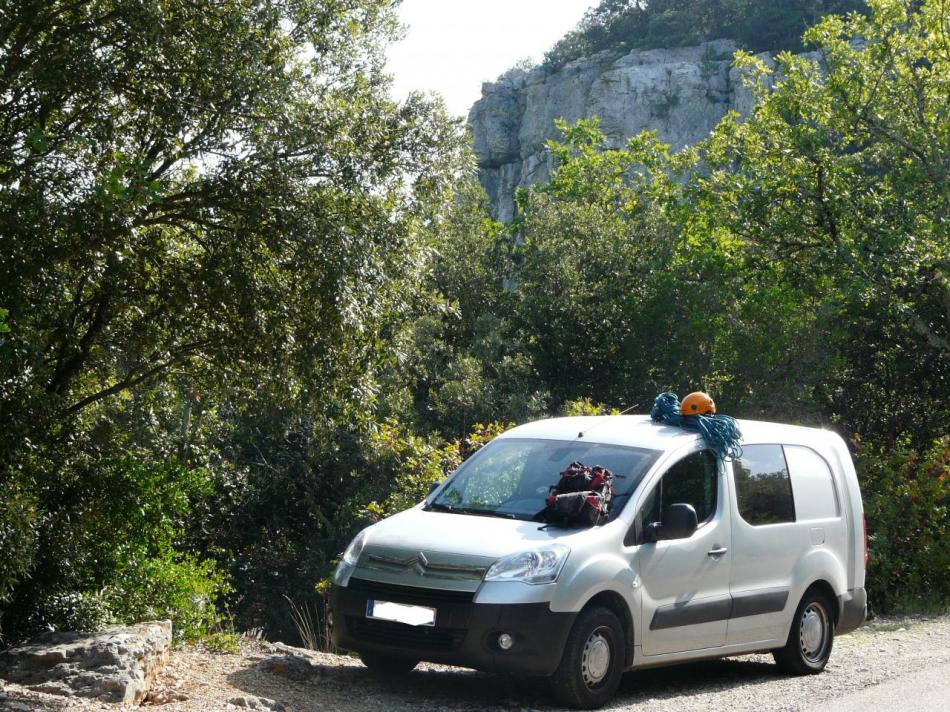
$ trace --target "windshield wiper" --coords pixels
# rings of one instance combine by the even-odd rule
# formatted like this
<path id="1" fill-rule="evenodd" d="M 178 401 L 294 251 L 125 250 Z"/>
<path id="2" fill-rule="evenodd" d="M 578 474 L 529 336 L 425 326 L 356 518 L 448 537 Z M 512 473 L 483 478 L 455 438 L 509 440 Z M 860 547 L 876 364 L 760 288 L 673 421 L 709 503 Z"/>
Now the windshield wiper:
<path id="1" fill-rule="evenodd" d="M 425 511 L 430 511 L 434 510 L 439 511 L 443 511 L 453 513 L 459 512 L 459 509 L 451 505 L 435 502 L 427 504 L 424 508 Z"/>
<path id="2" fill-rule="evenodd" d="M 484 516 L 497 517 L 517 520 L 522 518 L 514 514 L 469 507 L 458 507 L 442 503 L 434 502 L 427 505 L 426 510 L 433 510 L 459 514 L 467 514 L 479 516 Z"/>

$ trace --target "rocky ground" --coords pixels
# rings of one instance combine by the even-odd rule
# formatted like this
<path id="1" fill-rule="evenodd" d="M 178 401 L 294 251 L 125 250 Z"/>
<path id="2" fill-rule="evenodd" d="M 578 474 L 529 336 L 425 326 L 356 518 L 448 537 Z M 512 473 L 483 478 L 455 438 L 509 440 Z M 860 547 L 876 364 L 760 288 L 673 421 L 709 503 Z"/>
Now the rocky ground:
<path id="1" fill-rule="evenodd" d="M 196 648 L 177 648 L 143 705 L 167 712 L 231 711 L 240 709 L 365 712 L 411 710 L 494 710 L 518 712 L 556 708 L 544 684 L 435 665 L 423 665 L 409 675 L 389 679 L 372 676 L 356 658 L 303 651 L 278 644 L 243 642 L 241 654 L 215 654 Z M 628 673 L 610 710 L 648 709 L 652 712 L 702 710 L 770 710 L 857 709 L 892 704 L 901 709 L 930 709 L 923 697 L 907 697 L 925 684 L 946 700 L 945 682 L 950 676 L 950 616 L 881 619 L 836 640 L 831 662 L 823 675 L 791 679 L 778 674 L 769 656 L 757 655 Z M 75 710 L 119 710 L 131 707 L 31 692 L 19 686 L 0 682 L 0 710 L 13 712 Z"/>

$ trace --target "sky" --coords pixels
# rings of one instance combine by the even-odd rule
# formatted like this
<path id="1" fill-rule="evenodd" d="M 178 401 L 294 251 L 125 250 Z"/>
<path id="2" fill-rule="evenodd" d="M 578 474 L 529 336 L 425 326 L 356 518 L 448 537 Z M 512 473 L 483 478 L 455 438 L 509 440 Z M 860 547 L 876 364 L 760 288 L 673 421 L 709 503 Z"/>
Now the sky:
<path id="1" fill-rule="evenodd" d="M 393 95 L 401 99 L 414 90 L 439 92 L 451 113 L 464 116 L 479 97 L 482 82 L 491 81 L 520 60 L 527 58 L 539 63 L 547 50 L 579 21 L 587 9 L 596 4 L 596 0 L 403 0 L 399 15 L 408 27 L 405 39 L 390 46 L 387 54 L 389 71 L 394 77 Z"/>

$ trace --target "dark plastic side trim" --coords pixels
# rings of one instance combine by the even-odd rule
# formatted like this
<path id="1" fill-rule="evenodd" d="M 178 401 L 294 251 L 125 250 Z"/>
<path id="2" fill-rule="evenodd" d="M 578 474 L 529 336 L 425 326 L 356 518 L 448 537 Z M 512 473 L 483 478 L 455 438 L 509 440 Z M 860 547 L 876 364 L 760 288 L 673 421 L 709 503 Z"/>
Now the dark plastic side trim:
<path id="1" fill-rule="evenodd" d="M 777 612 L 784 610 L 789 594 L 789 589 L 770 589 L 756 592 L 747 592 L 704 599 L 699 601 L 670 604 L 661 607 L 656 610 L 650 625 L 651 630 L 665 629 Z"/>
<path id="2" fill-rule="evenodd" d="M 658 630 L 729 619 L 732 606 L 732 597 L 727 595 L 702 600 L 697 602 L 674 603 L 659 607 L 655 612 L 650 625 L 650 630 Z"/>
<path id="3" fill-rule="evenodd" d="M 730 618 L 737 618 L 776 612 L 781 612 L 785 608 L 790 590 L 778 588 L 759 592 L 745 592 L 733 594 L 733 604 Z"/>

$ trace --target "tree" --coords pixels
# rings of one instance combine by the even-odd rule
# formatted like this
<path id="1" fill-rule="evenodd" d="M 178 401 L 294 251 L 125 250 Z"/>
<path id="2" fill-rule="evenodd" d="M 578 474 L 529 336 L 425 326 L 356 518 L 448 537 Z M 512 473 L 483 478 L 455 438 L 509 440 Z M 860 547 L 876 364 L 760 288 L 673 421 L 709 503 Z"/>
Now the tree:
<path id="1" fill-rule="evenodd" d="M 647 407 L 658 392 L 673 387 L 714 389 L 735 412 L 762 413 L 748 384 L 757 383 L 765 390 L 778 391 L 763 364 L 775 365 L 778 356 L 797 352 L 798 331 L 782 318 L 786 312 L 773 289 L 759 292 L 750 285 L 752 267 L 738 254 L 736 241 L 720 228 L 687 238 L 682 222 L 694 213 L 680 182 L 695 167 L 693 153 L 674 155 L 650 133 L 635 137 L 623 149 L 610 149 L 596 122 L 582 121 L 572 127 L 562 126 L 565 141 L 549 145 L 556 165 L 549 184 L 523 192 L 519 203 L 522 216 L 515 226 L 523 243 L 516 251 L 514 320 L 543 384 L 552 391 L 554 406 L 585 396 L 607 404 Z M 737 326 L 771 320 L 769 351 L 755 350 L 764 339 L 743 345 Z M 799 387 L 786 388 L 790 373 L 780 379 L 788 400 L 797 401 L 802 397 Z"/>
<path id="2" fill-rule="evenodd" d="M 699 154 L 708 173 L 698 173 L 690 198 L 696 205 L 689 230 L 698 235 L 716 225 L 734 235 L 757 264 L 769 266 L 779 282 L 800 294 L 802 315 L 816 299 L 826 305 L 826 314 L 814 327 L 821 332 L 825 350 L 837 353 L 839 364 L 823 389 L 829 406 L 856 431 L 895 437 L 910 430 L 925 444 L 939 433 L 947 406 L 945 396 L 950 370 L 950 237 L 948 233 L 950 130 L 945 111 L 950 94 L 950 59 L 945 2 L 924 2 L 916 12 L 912 3 L 896 0 L 874 0 L 870 16 L 828 17 L 804 35 L 817 49 L 818 58 L 781 54 L 775 67 L 746 56 L 739 58 L 758 88 L 758 104 L 748 122 L 733 116 L 722 123 Z"/>
<path id="3" fill-rule="evenodd" d="M 446 118 L 440 104 L 415 95 L 400 105 L 388 98 L 381 46 L 397 29 L 389 0 L 230 0 L 188 3 L 150 0 L 16 0 L 0 5 L 0 75 L 4 76 L 0 121 L 0 296 L 10 330 L 0 341 L 0 479 L 18 482 L 49 523 L 38 546 L 57 540 L 52 529 L 67 526 L 66 493 L 80 501 L 86 480 L 112 470 L 129 452 L 148 465 L 176 458 L 190 469 L 218 456 L 230 417 L 261 398 L 308 408 L 318 429 L 349 421 L 373 400 L 373 370 L 389 355 L 387 335 L 404 318 L 428 255 L 419 229 L 440 213 L 451 182 L 462 167 L 460 127 Z"/>
<path id="4" fill-rule="evenodd" d="M 5 257 L 0 273 L 0 298 L 16 331 L 5 347 L 4 419 L 18 402 L 48 403 L 54 422 L 177 369 L 200 370 L 208 377 L 262 363 L 291 363 L 322 376 L 324 384 L 349 381 L 371 358 L 373 338 L 349 339 L 355 332 L 372 333 L 381 317 L 399 304 L 401 289 L 389 289 L 391 276 L 412 270 L 415 256 L 408 239 L 426 201 L 445 186 L 455 132 L 436 107 L 415 98 L 398 107 L 386 97 L 378 45 L 393 24 L 387 2 L 368 0 L 348 6 L 318 2 L 269 3 L 245 0 L 207 5 L 143 2 L 20 3 L 4 12 L 2 69 L 7 87 L 1 147 L 0 237 Z"/>

